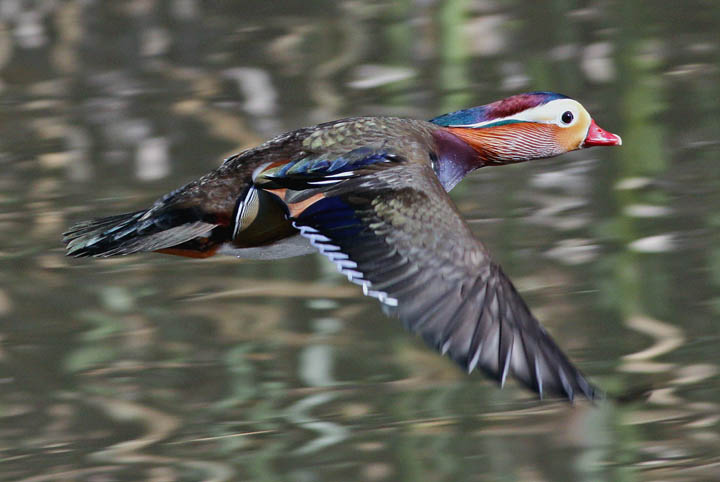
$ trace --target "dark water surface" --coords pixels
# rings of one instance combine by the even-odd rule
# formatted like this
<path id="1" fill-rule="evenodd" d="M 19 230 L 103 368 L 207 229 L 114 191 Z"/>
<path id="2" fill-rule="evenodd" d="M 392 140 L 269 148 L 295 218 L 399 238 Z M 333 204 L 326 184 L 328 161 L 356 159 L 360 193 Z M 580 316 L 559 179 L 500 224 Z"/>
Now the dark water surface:
<path id="1" fill-rule="evenodd" d="M 0 479 L 43 481 L 227 480 L 290 481 L 646 481 L 720 480 L 720 43 L 720 3 L 712 1 L 356 1 L 42 1 L 2 0 L 0 12 Z M 141 208 L 161 194 L 213 168 L 226 156 L 283 131 L 348 115 L 389 114 L 425 118 L 529 90 L 558 90 L 581 100 L 602 126 L 624 136 L 621 149 L 593 149 L 531 164 L 485 169 L 462 182 L 452 197 L 561 345 L 591 378 L 611 393 L 651 388 L 649 401 L 601 404 L 541 402 L 512 383 L 502 391 L 478 374 L 467 376 L 408 334 L 318 255 L 268 263 L 220 259 L 197 261 L 151 254 L 104 260 L 65 259 L 59 234 L 73 221 Z"/>

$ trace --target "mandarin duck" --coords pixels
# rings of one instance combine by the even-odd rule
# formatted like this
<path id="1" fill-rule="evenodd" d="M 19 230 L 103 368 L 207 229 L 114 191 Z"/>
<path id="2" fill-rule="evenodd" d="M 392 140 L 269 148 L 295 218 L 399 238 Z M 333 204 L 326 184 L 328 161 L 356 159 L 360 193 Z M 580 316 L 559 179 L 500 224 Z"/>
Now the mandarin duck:
<path id="1" fill-rule="evenodd" d="M 224 253 L 246 259 L 278 259 L 320 251 L 351 281 L 362 286 L 363 293 L 376 298 L 410 330 L 471 373 L 477 367 L 503 385 L 510 375 L 541 396 L 550 394 L 572 400 L 578 394 L 592 400 L 602 395 L 572 363 L 537 320 L 506 275 L 473 234 L 447 194 L 467 173 L 484 166 L 499 165 L 550 157 L 585 147 L 621 145 L 621 138 L 599 127 L 580 103 L 563 95 L 547 92 L 531 92 L 424 121 L 390 117 L 360 117 L 337 120 L 283 134 L 226 159 L 219 168 L 160 198 L 147 209 L 78 223 L 63 234 L 68 256 L 107 257 L 149 251 L 200 258 Z"/>

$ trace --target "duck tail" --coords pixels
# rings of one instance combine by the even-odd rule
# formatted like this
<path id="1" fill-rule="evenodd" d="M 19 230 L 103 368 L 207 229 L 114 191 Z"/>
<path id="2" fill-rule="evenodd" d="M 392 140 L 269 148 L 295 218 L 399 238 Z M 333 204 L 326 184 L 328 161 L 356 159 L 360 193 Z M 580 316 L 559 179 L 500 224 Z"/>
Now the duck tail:
<path id="1" fill-rule="evenodd" d="M 66 255 L 76 257 L 106 257 L 130 254 L 143 251 L 157 251 L 174 247 L 207 234 L 218 225 L 199 220 L 197 216 L 189 216 L 187 212 L 170 212 L 158 213 L 153 209 L 149 209 L 81 222 L 76 224 L 63 234 L 63 241 L 66 246 Z"/>
<path id="2" fill-rule="evenodd" d="M 99 256 L 111 256 L 115 254 L 126 254 L 115 251 L 124 243 L 118 241 L 124 239 L 137 230 L 137 221 L 146 211 L 139 211 L 107 217 L 94 219 L 78 223 L 70 227 L 63 235 L 63 242 L 66 246 L 67 255 L 76 257 Z"/>

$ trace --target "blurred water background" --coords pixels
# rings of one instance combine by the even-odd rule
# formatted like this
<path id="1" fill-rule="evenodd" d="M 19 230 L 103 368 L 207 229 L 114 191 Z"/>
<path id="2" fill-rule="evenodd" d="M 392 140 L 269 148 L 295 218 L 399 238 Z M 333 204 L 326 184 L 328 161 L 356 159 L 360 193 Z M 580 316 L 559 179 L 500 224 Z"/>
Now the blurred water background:
<path id="1" fill-rule="evenodd" d="M 227 481 L 651 481 L 720 480 L 720 163 L 720 1 L 504 0 L 297 1 L 99 0 L 1 0 L 0 5 L 0 480 L 53 481 Z M 224 157 L 284 131 L 345 116 L 390 114 L 423 118 L 530 90 L 558 90 L 582 101 L 601 126 L 623 135 L 623 148 L 585 150 L 555 159 L 479 171 L 456 188 L 452 197 L 561 345 L 593 380 L 614 394 L 650 386 L 649 401 L 590 405 L 543 402 L 511 383 L 502 391 L 478 374 L 467 376 L 383 315 L 374 300 L 364 298 L 320 255 L 267 263 L 221 258 L 197 261 L 153 254 L 106 260 L 67 260 L 60 245 L 61 232 L 73 221 L 141 208 L 166 192 L 216 167 Z"/>

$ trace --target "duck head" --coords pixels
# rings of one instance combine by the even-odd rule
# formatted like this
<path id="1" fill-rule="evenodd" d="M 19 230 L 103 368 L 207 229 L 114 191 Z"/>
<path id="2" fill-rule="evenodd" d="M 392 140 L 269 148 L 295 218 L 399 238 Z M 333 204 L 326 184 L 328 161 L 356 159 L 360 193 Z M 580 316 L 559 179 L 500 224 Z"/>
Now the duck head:
<path id="1" fill-rule="evenodd" d="M 458 111 L 437 117 L 430 121 L 470 146 L 476 152 L 475 168 L 485 165 L 512 163 L 555 156 L 566 152 L 588 147 L 621 145 L 621 137 L 599 127 L 580 103 L 563 95 L 550 92 L 533 92 L 513 96 L 487 105 Z"/>

